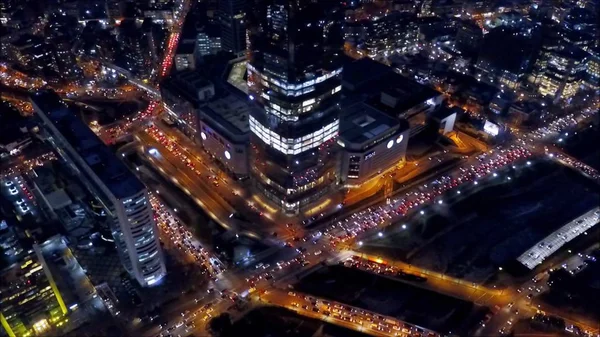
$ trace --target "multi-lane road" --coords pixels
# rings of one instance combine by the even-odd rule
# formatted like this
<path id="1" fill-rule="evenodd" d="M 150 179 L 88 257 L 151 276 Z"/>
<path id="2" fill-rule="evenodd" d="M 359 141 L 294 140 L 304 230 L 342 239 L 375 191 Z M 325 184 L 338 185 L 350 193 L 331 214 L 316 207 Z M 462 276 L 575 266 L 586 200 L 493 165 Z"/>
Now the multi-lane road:
<path id="1" fill-rule="evenodd" d="M 327 305 L 320 299 L 317 306 L 300 295 L 283 290 L 298 275 L 324 261 L 332 263 L 350 258 L 354 253 L 346 250 L 360 246 L 362 236 L 402 220 L 405 215 L 429 203 L 443 203 L 442 195 L 465 192 L 484 177 L 494 177 L 495 171 L 516 161 L 527 166 L 525 159 L 532 154 L 529 150 L 551 138 L 557 142 L 564 128 L 572 127 L 588 116 L 589 110 L 580 116 L 572 114 L 561 118 L 513 143 L 520 145 L 494 148 L 483 155 L 469 157 L 435 177 L 404 186 L 400 194 L 387 201 L 383 199 L 374 204 L 349 211 L 342 209 L 333 220 L 323 221 L 309 230 L 297 225 L 301 221 L 286 218 L 256 197 L 248 193 L 245 185 L 222 172 L 211 160 L 209 156 L 175 130 L 165 127 L 156 117 L 161 112 L 158 97 L 149 107 L 130 120 L 103 131 L 109 141 L 132 133 L 139 144 L 139 149 L 153 166 L 197 203 L 213 220 L 229 230 L 261 239 L 272 247 L 268 251 L 285 251 L 281 254 L 269 254 L 256 259 L 248 266 L 225 270 L 209 249 L 194 239 L 174 211 L 153 197 L 153 205 L 161 231 L 161 239 L 179 252 L 177 257 L 196 264 L 210 273 L 211 280 L 206 288 L 184 297 L 166 308 L 161 318 L 167 321 L 165 325 L 136 326 L 134 332 L 148 336 L 167 335 L 205 334 L 206 322 L 219 313 L 229 310 L 234 303 L 231 298 L 251 298 L 290 308 L 303 315 L 320 319 L 349 328 L 381 336 L 402 336 L 410 334 L 410 328 L 392 318 L 374 318 L 377 314 L 339 304 Z M 544 278 L 529 281 L 520 287 L 521 291 L 510 289 L 499 290 L 486 288 L 395 261 L 386 261 L 388 265 L 428 277 L 428 287 L 440 292 L 493 306 L 496 313 L 489 322 L 483 324 L 478 332 L 482 335 L 495 335 L 508 330 L 516 319 L 535 312 L 529 293 L 529 288 L 534 289 L 533 298 Z M 183 0 L 177 6 L 175 18 L 164 57 L 156 72 L 159 78 L 166 76 L 171 69 L 180 31 L 190 4 L 188 0 Z M 27 80 L 0 67 L 1 79 L 26 88 L 40 86 L 36 80 Z M 235 214 L 241 214 L 247 221 L 238 220 Z M 148 87 L 152 95 L 156 96 L 156 89 Z M 282 259 L 278 261 L 268 260 L 274 256 Z M 154 127 L 146 123 L 155 119 Z M 367 257 L 378 263 L 378 257 Z M 568 163 L 577 168 L 577 161 Z M 579 322 L 581 327 L 594 328 Z"/>
<path id="2" fill-rule="evenodd" d="M 495 170 L 510 164 L 515 160 L 522 160 L 531 154 L 522 148 L 514 147 L 507 149 L 499 149 L 493 150 L 483 156 L 478 156 L 477 165 L 462 165 L 446 175 L 431 182 L 414 187 L 404 198 L 394 200 L 388 204 L 372 208 L 366 211 L 354 213 L 350 220 L 352 226 L 348 227 L 348 221 L 341 221 L 337 224 L 344 224 L 343 228 L 332 228 L 328 236 L 335 243 L 343 242 L 352 239 L 366 230 L 377 227 L 384 223 L 390 223 L 393 218 L 397 217 L 401 218 L 409 210 L 430 202 L 440 202 L 439 195 L 453 189 L 459 193 L 464 184 L 477 184 L 477 180 L 489 175 L 491 180 Z M 152 159 L 153 163 L 188 194 L 195 195 L 194 191 L 201 191 L 203 196 L 199 196 L 201 206 L 212 211 L 215 217 L 222 217 L 226 223 L 231 211 L 231 204 L 222 200 L 223 192 L 219 191 L 219 186 L 224 185 L 226 190 L 231 193 L 231 186 L 237 183 L 224 175 L 216 174 L 218 169 L 201 157 L 194 150 L 186 149 L 182 146 L 174 148 L 156 138 L 156 132 L 163 132 L 155 130 L 150 132 L 146 131 L 137 134 L 139 141 L 145 145 L 144 150 Z M 251 286 L 233 274 L 245 275 L 249 272 L 229 271 L 216 283 L 217 289 L 233 289 L 240 291 Z M 489 297 L 497 298 L 494 303 L 499 307 L 507 305 L 509 294 L 514 295 L 513 291 L 508 290 L 503 294 L 493 294 Z M 445 286 L 450 283 L 460 284 L 460 282 L 445 280 L 436 285 L 443 293 Z M 211 176 L 203 177 L 203 173 L 198 171 L 199 167 L 209 171 Z M 471 296 L 478 291 L 475 286 L 462 284 L 471 289 Z M 332 256 L 326 252 L 319 257 L 317 261 Z M 313 256 L 315 250 L 309 248 L 305 255 Z M 320 248 L 324 250 L 331 249 L 331 246 Z M 396 214 L 390 215 L 390 211 L 396 210 Z M 522 165 L 529 165 L 524 160 Z M 161 135 L 167 138 L 166 132 Z M 205 182 L 199 184 L 198 180 Z M 485 293 L 484 289 L 478 290 Z"/>

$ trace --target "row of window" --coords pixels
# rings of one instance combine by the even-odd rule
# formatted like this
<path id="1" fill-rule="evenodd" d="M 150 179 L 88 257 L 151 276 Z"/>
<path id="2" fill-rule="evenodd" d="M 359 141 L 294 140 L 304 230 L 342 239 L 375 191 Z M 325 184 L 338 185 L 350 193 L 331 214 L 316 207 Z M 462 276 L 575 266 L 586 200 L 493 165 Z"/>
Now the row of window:
<path id="1" fill-rule="evenodd" d="M 339 68 L 333 71 L 320 76 L 314 79 L 309 80 L 302 83 L 294 84 L 290 84 L 284 81 L 269 77 L 259 72 L 255 67 L 248 63 L 247 66 L 248 70 L 255 73 L 260 76 L 263 80 L 274 84 L 283 89 L 292 90 L 297 90 L 312 86 L 316 84 L 320 83 L 328 79 L 338 75 L 342 73 L 342 68 Z M 290 96 L 299 96 L 294 94 Z"/>
<path id="2" fill-rule="evenodd" d="M 274 131 L 266 127 L 259 122 L 252 116 L 250 116 L 250 130 L 256 135 L 266 144 L 287 155 L 296 155 L 319 146 L 337 135 L 339 130 L 339 120 L 336 120 L 316 131 L 302 137 L 291 139 L 282 137 Z"/>

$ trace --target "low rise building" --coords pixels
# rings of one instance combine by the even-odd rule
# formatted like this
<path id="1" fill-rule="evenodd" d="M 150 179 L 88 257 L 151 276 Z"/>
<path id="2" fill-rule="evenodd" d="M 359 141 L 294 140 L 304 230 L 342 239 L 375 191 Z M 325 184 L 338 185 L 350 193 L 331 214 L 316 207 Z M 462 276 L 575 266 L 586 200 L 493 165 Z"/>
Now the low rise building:
<path id="1" fill-rule="evenodd" d="M 369 59 L 362 59 L 345 66 L 342 82 L 345 101 L 356 101 L 363 100 L 374 107 L 399 118 L 410 118 L 418 115 L 423 116 L 437 109 L 443 101 L 442 93 L 396 73 L 389 67 Z"/>
<path id="2" fill-rule="evenodd" d="M 389 14 L 376 18 L 364 19 L 358 14 L 347 20 L 345 27 L 345 34 L 346 40 L 350 45 L 354 45 L 360 54 L 373 58 L 386 57 L 391 54 L 398 53 L 403 54 L 415 49 L 418 41 L 418 27 L 413 21 L 413 16 L 394 11 Z"/>
<path id="3" fill-rule="evenodd" d="M 512 124 L 516 126 L 522 126 L 531 123 L 540 116 L 542 112 L 542 108 L 540 104 L 532 102 L 526 101 L 518 101 L 513 103 L 508 110 L 508 115 Z"/>
<path id="4" fill-rule="evenodd" d="M 175 60 L 175 68 L 177 71 L 190 70 L 195 70 L 196 66 L 196 58 L 195 51 L 196 47 L 194 43 L 183 43 L 179 45 L 174 58 Z"/>
<path id="5" fill-rule="evenodd" d="M 251 107 L 247 102 L 240 99 L 233 95 L 229 95 L 202 106 L 200 109 L 200 131 L 201 143 L 205 150 L 220 162 L 230 173 L 239 178 L 243 178 L 248 176 L 248 155 L 249 133 L 249 122 L 248 118 Z"/>
<path id="6" fill-rule="evenodd" d="M 393 169 L 404 161 L 408 142 L 409 132 L 408 122 L 395 118 L 383 112 L 373 108 L 363 103 L 358 103 L 344 109 L 340 124 L 340 134 L 338 143 L 341 147 L 339 165 L 339 177 L 342 184 L 349 188 L 358 187 L 373 178 L 378 176 L 383 172 Z"/>
<path id="7" fill-rule="evenodd" d="M 168 78 L 163 81 L 160 88 L 164 106 L 169 115 L 176 122 L 177 126 L 186 136 L 195 141 L 197 141 L 199 123 L 198 118 L 198 111 L 199 107 L 210 99 L 215 95 L 215 89 L 213 83 L 194 71 L 183 71 Z"/>
<path id="8" fill-rule="evenodd" d="M 214 29 L 207 28 L 197 34 L 196 45 L 196 56 L 202 57 L 208 55 L 216 54 L 222 50 L 222 45 L 221 38 L 219 34 L 214 32 Z"/>
<path id="9" fill-rule="evenodd" d="M 467 54 L 473 54 L 477 53 L 480 47 L 481 43 L 483 39 L 483 31 L 475 22 L 467 20 L 462 20 L 458 25 L 455 46 L 458 50 Z"/>

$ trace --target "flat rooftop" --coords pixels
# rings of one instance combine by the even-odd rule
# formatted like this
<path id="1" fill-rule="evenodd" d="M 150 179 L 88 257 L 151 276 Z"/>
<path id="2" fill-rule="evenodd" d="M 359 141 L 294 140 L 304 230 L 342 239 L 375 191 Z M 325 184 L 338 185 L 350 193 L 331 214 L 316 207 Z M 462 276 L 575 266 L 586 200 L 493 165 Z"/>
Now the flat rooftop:
<path id="1" fill-rule="evenodd" d="M 388 135 L 392 130 L 396 130 L 402 126 L 401 121 L 386 114 L 363 103 L 358 103 L 344 109 L 343 113 L 340 120 L 340 137 L 344 142 L 361 146 L 375 139 L 382 138 Z"/>
<path id="2" fill-rule="evenodd" d="M 36 113 L 45 115 L 60 134 L 79 155 L 96 176 L 109 190 L 118 199 L 125 198 L 137 193 L 146 187 L 139 180 L 110 149 L 94 133 L 61 99 L 54 91 L 42 91 L 31 96 L 31 100 L 40 110 L 36 109 Z"/>
<path id="3" fill-rule="evenodd" d="M 345 65 L 342 74 L 342 80 L 345 86 L 349 86 L 352 91 L 367 83 L 388 74 L 391 70 L 391 68 L 381 63 L 368 58 L 362 58 L 360 59 Z"/>
<path id="4" fill-rule="evenodd" d="M 230 71 L 227 77 L 227 82 L 242 92 L 246 95 L 248 94 L 248 88 L 247 83 L 245 78 L 247 61 L 245 59 L 238 62 L 233 63 Z"/>
<path id="5" fill-rule="evenodd" d="M 197 72 L 192 70 L 184 70 L 186 71 L 179 72 L 165 79 L 161 84 L 161 90 L 167 90 L 191 102 L 195 105 L 199 105 L 199 100 L 198 93 L 201 89 L 213 86 L 212 82 Z"/>
<path id="6" fill-rule="evenodd" d="M 172 76 L 177 82 L 185 84 L 188 88 L 200 89 L 213 84 L 203 76 L 197 72 L 192 70 L 187 71 L 182 71 Z"/>
<path id="7" fill-rule="evenodd" d="M 229 95 L 212 102 L 201 108 L 203 113 L 218 123 L 229 132 L 237 134 L 247 134 L 249 131 L 249 115 L 251 108 L 249 104 L 233 95 Z"/>
<path id="8" fill-rule="evenodd" d="M 596 225 L 600 222 L 600 207 L 596 207 L 591 210 L 564 225 L 564 226 L 556 230 L 522 254 L 517 260 L 529 269 L 533 269 L 551 255 L 567 243 Z"/>
<path id="9" fill-rule="evenodd" d="M 395 98 L 397 102 L 393 109 L 400 111 L 407 110 L 428 100 L 441 95 L 441 93 L 427 86 L 421 84 L 411 79 L 397 73 L 390 67 L 368 58 L 364 58 L 345 65 L 342 74 L 342 81 L 343 87 L 346 91 L 345 96 L 350 97 L 354 96 L 358 93 L 370 96 L 372 101 L 379 102 L 381 93 L 385 93 Z"/>
<path id="10" fill-rule="evenodd" d="M 193 54 L 195 51 L 195 45 L 192 43 L 181 43 L 178 47 L 176 53 L 178 55 L 182 55 Z"/>

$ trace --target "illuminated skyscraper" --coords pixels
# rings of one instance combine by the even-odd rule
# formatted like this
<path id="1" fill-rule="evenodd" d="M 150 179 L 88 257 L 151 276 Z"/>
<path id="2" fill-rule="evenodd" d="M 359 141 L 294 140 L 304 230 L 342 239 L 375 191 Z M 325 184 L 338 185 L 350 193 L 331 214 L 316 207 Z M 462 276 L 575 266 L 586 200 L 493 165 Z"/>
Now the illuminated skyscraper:
<path id="1" fill-rule="evenodd" d="M 341 60 L 342 35 L 337 12 L 322 7 L 329 3 L 306 0 L 268 0 L 260 3 L 255 12 L 249 15 L 248 80 L 249 98 L 256 101 L 259 107 L 250 113 L 251 145 L 250 164 L 255 185 L 264 195 L 277 204 L 288 214 L 298 213 L 302 208 L 317 200 L 327 193 L 336 182 L 334 149 L 339 129 L 339 107 L 342 69 Z"/>

